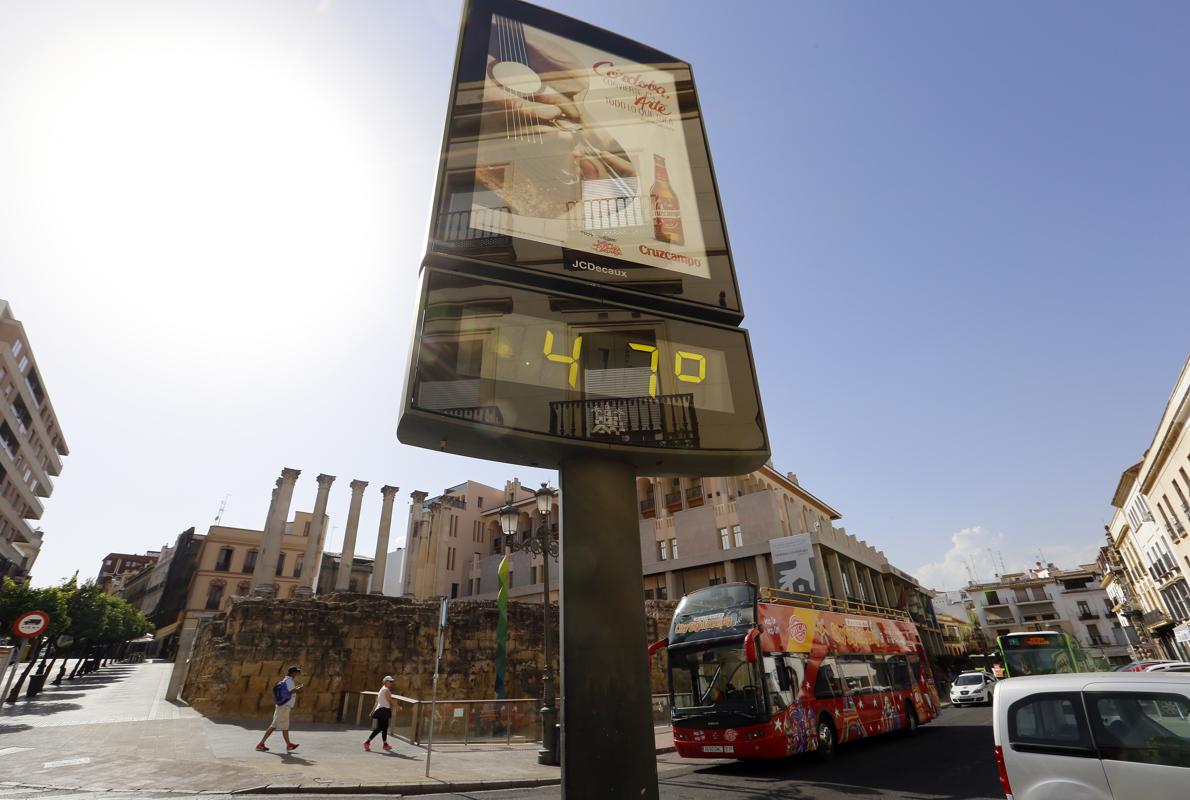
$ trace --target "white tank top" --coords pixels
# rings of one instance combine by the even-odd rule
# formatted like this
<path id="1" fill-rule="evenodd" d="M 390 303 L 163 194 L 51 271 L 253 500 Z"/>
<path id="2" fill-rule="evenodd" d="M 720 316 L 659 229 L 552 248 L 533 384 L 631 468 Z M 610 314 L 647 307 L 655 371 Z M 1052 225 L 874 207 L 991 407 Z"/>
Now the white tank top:
<path id="1" fill-rule="evenodd" d="M 392 708 L 391 699 L 391 691 L 386 687 L 382 687 L 378 693 L 376 704 L 373 710 L 374 711 L 380 708 Z"/>

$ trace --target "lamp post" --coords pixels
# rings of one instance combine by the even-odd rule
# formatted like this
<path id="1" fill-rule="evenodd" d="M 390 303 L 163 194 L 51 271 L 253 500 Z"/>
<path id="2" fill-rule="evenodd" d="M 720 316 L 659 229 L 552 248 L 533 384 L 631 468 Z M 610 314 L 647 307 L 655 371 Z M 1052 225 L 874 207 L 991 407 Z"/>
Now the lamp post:
<path id="1" fill-rule="evenodd" d="M 558 543 L 553 537 L 549 522 L 551 502 L 556 492 L 544 483 L 535 493 L 538 522 L 529 538 L 523 541 L 517 539 L 520 512 L 509 502 L 500 511 L 501 528 L 504 534 L 506 547 L 510 550 L 523 551 L 542 556 L 543 566 L 543 622 L 544 668 L 542 676 L 542 706 L 540 713 L 542 724 L 542 746 L 538 758 L 540 764 L 558 765 L 558 742 L 556 734 L 557 713 L 552 666 L 553 652 L 550 629 L 549 560 L 558 556 Z"/>

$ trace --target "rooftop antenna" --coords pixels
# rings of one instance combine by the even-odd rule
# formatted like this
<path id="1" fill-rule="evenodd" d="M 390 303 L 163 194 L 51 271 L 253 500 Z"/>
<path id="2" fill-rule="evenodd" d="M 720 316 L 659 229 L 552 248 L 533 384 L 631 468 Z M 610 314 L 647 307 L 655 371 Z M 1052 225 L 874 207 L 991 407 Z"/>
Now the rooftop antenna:
<path id="1" fill-rule="evenodd" d="M 963 565 L 968 576 L 969 583 L 976 583 L 971 568 L 965 561 Z"/>
<path id="2" fill-rule="evenodd" d="M 1001 550 L 997 550 L 996 554 L 998 558 L 1000 566 L 1001 574 L 1005 574 L 1006 570 Z"/>
<path id="3" fill-rule="evenodd" d="M 220 525 L 222 517 L 225 511 L 228 499 L 231 493 L 227 493 L 223 498 L 216 516 L 214 520 L 214 525 Z"/>
<path id="4" fill-rule="evenodd" d="M 979 580 L 979 574 L 973 558 L 969 553 L 964 561 L 965 565 L 969 565 L 970 570 L 973 572 L 977 581 Z"/>
<path id="5" fill-rule="evenodd" d="M 996 564 L 994 551 L 989 547 L 985 547 L 986 550 L 992 563 L 993 571 L 997 578 L 1003 574 L 1003 570 L 996 572 Z"/>

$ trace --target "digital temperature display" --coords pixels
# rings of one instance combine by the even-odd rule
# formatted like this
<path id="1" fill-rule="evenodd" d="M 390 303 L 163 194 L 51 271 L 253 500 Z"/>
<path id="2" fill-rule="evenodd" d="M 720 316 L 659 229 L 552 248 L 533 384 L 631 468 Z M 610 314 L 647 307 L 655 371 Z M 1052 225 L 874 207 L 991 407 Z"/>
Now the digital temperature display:
<path id="1" fill-rule="evenodd" d="M 404 442 L 482 458 L 553 467 L 564 458 L 612 449 L 629 455 L 642 474 L 700 473 L 710 455 L 745 472 L 762 464 L 768 454 L 747 334 L 744 330 L 700 323 L 575 296 L 484 280 L 434 268 L 424 271 L 421 313 L 399 437 Z"/>

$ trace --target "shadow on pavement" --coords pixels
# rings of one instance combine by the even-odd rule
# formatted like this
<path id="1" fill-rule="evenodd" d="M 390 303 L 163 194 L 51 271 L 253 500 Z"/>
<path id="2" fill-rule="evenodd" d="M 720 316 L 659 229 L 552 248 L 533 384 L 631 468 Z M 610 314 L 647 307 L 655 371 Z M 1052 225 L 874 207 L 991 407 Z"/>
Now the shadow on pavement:
<path id="1" fill-rule="evenodd" d="M 76 703 L 41 700 L 40 696 L 30 699 L 23 699 L 14 704 L 6 704 L 3 708 L 11 710 L 18 715 L 47 716 L 66 711 L 72 711 L 81 709 L 82 705 Z"/>

